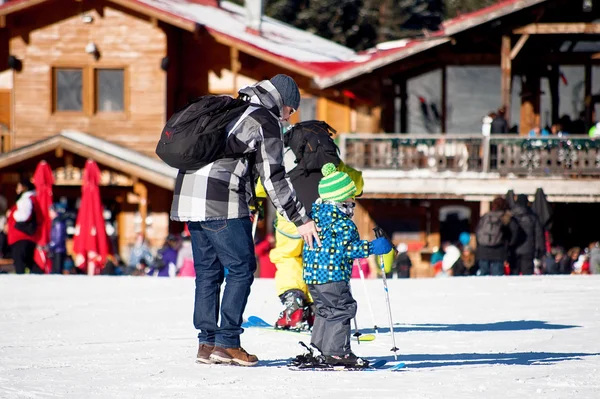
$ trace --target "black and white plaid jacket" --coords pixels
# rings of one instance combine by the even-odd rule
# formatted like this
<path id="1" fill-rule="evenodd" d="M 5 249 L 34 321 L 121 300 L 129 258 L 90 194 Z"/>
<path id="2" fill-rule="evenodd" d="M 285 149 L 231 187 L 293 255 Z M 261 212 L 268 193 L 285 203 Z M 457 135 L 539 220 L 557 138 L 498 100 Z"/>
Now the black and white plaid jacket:
<path id="1" fill-rule="evenodd" d="M 251 103 L 260 105 L 250 105 L 241 117 L 230 124 L 225 154 L 246 154 L 255 153 L 255 171 L 261 179 L 268 195 L 277 210 L 288 220 L 299 226 L 310 220 L 305 209 L 299 201 L 283 166 L 283 143 L 281 130 L 278 119 L 282 112 L 283 104 L 281 97 L 273 85 L 267 80 L 240 90 L 240 94 L 248 95 Z M 230 159 L 224 158 L 197 170 L 180 171 L 177 177 L 171 211 L 171 219 L 177 221 L 204 221 L 230 219 L 248 217 L 250 213 L 248 204 L 251 194 L 248 162 L 246 158 Z"/>

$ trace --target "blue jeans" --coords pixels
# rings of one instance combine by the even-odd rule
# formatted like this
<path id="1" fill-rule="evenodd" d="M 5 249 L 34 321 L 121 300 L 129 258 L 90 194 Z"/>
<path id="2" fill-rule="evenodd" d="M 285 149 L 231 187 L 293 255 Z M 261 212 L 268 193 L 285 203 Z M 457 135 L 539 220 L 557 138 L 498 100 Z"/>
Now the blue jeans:
<path id="1" fill-rule="evenodd" d="M 486 260 L 478 260 L 480 275 L 484 276 L 485 275 L 500 276 L 504 276 L 504 261 Z"/>
<path id="2" fill-rule="evenodd" d="M 188 222 L 188 228 L 190 232 L 196 277 L 194 316 L 194 326 L 199 332 L 198 336 L 200 344 L 214 345 L 225 348 L 237 348 L 241 346 L 240 341 L 242 318 L 253 281 L 256 268 L 256 262 L 251 230 L 252 226 L 249 218 L 199 222 Z M 225 288 L 221 302 L 219 304 L 221 286 L 225 278 L 224 268 L 228 269 Z M 217 324 L 220 313 L 220 325 Z"/>

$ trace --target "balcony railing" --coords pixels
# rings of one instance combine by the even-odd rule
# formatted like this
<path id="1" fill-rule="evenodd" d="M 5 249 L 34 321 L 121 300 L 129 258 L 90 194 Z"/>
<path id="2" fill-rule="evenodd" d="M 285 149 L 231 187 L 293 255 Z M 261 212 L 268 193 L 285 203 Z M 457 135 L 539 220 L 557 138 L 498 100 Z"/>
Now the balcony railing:
<path id="1" fill-rule="evenodd" d="M 472 135 L 439 135 L 377 134 L 343 134 L 338 137 L 342 157 L 349 165 L 362 169 L 401 170 L 408 171 L 425 169 L 437 172 L 490 172 L 504 174 L 539 176 L 564 175 L 593 175 L 600 176 L 600 138 L 596 139 L 583 135 L 575 135 L 563 137 L 550 137 L 532 138 L 515 135 L 494 135 L 486 138 L 480 134 Z"/>

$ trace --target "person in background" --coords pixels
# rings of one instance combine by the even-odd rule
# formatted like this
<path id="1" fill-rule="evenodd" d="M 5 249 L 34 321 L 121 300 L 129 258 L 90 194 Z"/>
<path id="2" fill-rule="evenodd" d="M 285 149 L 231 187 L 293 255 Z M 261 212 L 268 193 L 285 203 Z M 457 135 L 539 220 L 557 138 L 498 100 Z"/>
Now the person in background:
<path id="1" fill-rule="evenodd" d="M 9 258 L 9 247 L 7 239 L 7 220 L 6 216 L 7 208 L 7 202 L 6 197 L 0 194 L 0 258 Z"/>
<path id="2" fill-rule="evenodd" d="M 478 274 L 479 267 L 477 266 L 475 254 L 471 247 L 467 245 L 463 247 L 460 259 L 452 266 L 453 276 L 474 276 Z"/>
<path id="3" fill-rule="evenodd" d="M 15 270 L 17 274 L 24 274 L 27 268 L 34 274 L 44 274 L 43 270 L 34 262 L 34 253 L 39 232 L 39 223 L 43 218 L 40 207 L 35 194 L 35 187 L 29 179 L 23 179 L 17 185 L 16 192 L 18 196 L 16 204 L 10 209 L 7 216 L 8 224 L 8 244 L 11 245 L 11 252 L 15 266 Z"/>
<path id="4" fill-rule="evenodd" d="M 66 253 L 66 241 L 67 237 L 66 224 L 64 217 L 64 207 L 59 203 L 52 206 L 49 211 L 49 215 L 52 221 L 51 227 L 50 240 L 48 245 L 49 255 L 52 259 L 52 274 L 62 274 L 63 272 Z"/>
<path id="5" fill-rule="evenodd" d="M 153 257 L 148 246 L 146 241 L 144 237 L 141 233 L 137 233 L 136 240 L 130 254 L 127 270 L 127 274 L 132 275 L 145 275 L 145 268 L 151 266 L 153 261 Z"/>
<path id="6" fill-rule="evenodd" d="M 388 273 L 386 273 L 386 278 L 392 278 L 395 272 L 399 278 L 410 278 L 410 270 L 412 266 L 411 260 L 407 252 L 408 248 L 407 244 L 403 243 L 399 243 L 396 248 L 398 253 L 394 261 L 392 266 L 392 270 Z"/>
<path id="7" fill-rule="evenodd" d="M 491 124 L 491 134 L 503 134 L 509 132 L 509 128 L 508 123 L 505 117 L 506 111 L 505 107 L 501 107 L 498 111 L 497 115 L 493 120 Z"/>
<path id="8" fill-rule="evenodd" d="M 368 258 L 361 258 L 359 259 L 355 259 L 354 262 L 352 270 L 351 278 L 360 278 L 360 270 L 362 270 L 365 279 L 369 278 L 369 277 L 371 273 L 371 268 L 369 263 Z"/>
<path id="9" fill-rule="evenodd" d="M 442 261 L 442 266 L 441 271 L 435 277 L 448 277 L 453 275 L 453 266 L 457 263 L 461 256 L 461 253 L 457 246 L 449 242 L 442 243 L 442 248 L 444 253 Z"/>
<path id="10" fill-rule="evenodd" d="M 182 240 L 181 245 L 179 249 L 176 263 L 177 273 L 178 277 L 195 277 L 194 261 L 191 243 L 191 237 L 188 230 L 186 225 L 183 232 L 181 236 Z"/>
<path id="11" fill-rule="evenodd" d="M 528 204 L 527 196 L 521 193 L 517 197 L 515 206 L 510 210 L 516 223 L 512 228 L 511 237 L 509 245 L 512 249 L 513 258 L 511 262 L 511 274 L 516 275 L 532 275 L 534 271 L 534 259 L 541 259 L 545 251 L 545 239 L 543 234 L 543 230 L 537 216 L 534 214 Z"/>
<path id="12" fill-rule="evenodd" d="M 275 246 L 275 238 L 272 234 L 268 234 L 264 239 L 255 245 L 255 251 L 258 259 L 259 267 L 259 278 L 274 278 L 277 270 L 275 264 L 271 260 L 269 255 L 271 251 Z"/>
<path id="13" fill-rule="evenodd" d="M 504 269 L 504 263 L 508 258 L 508 249 L 512 235 L 511 228 L 516 231 L 516 223 L 512 220 L 512 216 L 508 209 L 508 205 L 505 199 L 501 197 L 496 197 L 492 202 L 490 211 L 482 216 L 476 229 L 477 246 L 476 251 L 478 262 L 479 274 L 485 276 L 489 275 L 496 276 L 501 276 L 505 274 Z"/>
<path id="14" fill-rule="evenodd" d="M 596 242 L 591 243 L 589 247 L 590 251 L 590 270 L 591 274 L 600 274 L 600 242 L 596 241 Z"/>
<path id="15" fill-rule="evenodd" d="M 176 265 L 177 261 L 179 246 L 179 241 L 175 235 L 169 234 L 167 237 L 163 246 L 158 252 L 152 263 L 152 265 L 147 273 L 149 276 L 162 277 L 173 277 L 176 275 L 177 267 Z"/>

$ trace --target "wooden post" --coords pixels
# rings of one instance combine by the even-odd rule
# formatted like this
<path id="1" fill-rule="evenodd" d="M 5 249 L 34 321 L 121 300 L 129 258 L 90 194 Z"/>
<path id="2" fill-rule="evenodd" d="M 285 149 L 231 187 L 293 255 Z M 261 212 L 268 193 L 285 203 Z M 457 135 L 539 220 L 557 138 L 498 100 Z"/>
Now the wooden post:
<path id="1" fill-rule="evenodd" d="M 444 64 L 441 69 L 441 127 L 441 133 L 443 134 L 447 133 L 447 68 Z"/>
<path id="2" fill-rule="evenodd" d="M 232 94 L 235 98 L 237 95 L 237 88 L 238 74 L 241 68 L 241 64 L 239 61 L 239 50 L 235 47 L 230 47 L 230 57 L 232 76 Z"/>
<path id="3" fill-rule="evenodd" d="M 135 182 L 133 188 L 134 193 L 138 195 L 139 197 L 138 211 L 139 211 L 141 218 L 141 229 L 140 233 L 146 238 L 146 228 L 147 208 L 147 204 L 148 194 L 147 187 L 143 183 Z"/>
<path id="4" fill-rule="evenodd" d="M 585 97 L 584 105 L 585 107 L 585 132 L 572 132 L 576 134 L 581 133 L 586 134 L 591 126 L 595 121 L 592 120 L 592 114 L 594 107 L 592 103 L 592 66 L 588 61 L 585 65 L 585 85 L 584 83 Z"/>
<path id="5" fill-rule="evenodd" d="M 408 108 L 407 85 L 407 79 L 403 76 L 398 83 L 400 90 L 400 131 L 396 133 L 404 133 L 408 132 Z"/>
<path id="6" fill-rule="evenodd" d="M 502 106 L 506 109 L 505 117 L 510 126 L 511 104 L 511 88 L 512 72 L 511 49 L 511 38 L 506 35 L 502 37 L 501 50 L 501 94 Z"/>
<path id="7" fill-rule="evenodd" d="M 556 123 L 559 119 L 559 109 L 560 103 L 559 88 L 559 84 L 560 74 L 558 65 L 554 64 L 556 65 L 552 65 L 551 70 L 548 76 L 551 98 L 551 124 Z"/>

